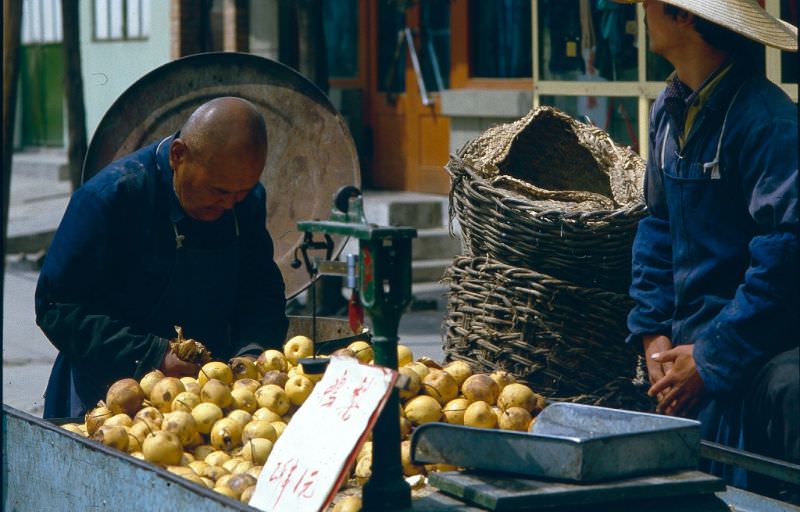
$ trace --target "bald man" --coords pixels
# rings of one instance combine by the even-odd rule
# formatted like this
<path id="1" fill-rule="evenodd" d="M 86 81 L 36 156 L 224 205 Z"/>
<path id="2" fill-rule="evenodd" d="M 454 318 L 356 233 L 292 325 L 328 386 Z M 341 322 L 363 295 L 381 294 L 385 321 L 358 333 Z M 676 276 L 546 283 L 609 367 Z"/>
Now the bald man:
<path id="1" fill-rule="evenodd" d="M 39 279 L 36 294 L 36 318 L 39 326 L 59 351 L 45 394 L 45 418 L 79 416 L 105 396 L 108 386 L 122 377 L 138 378 L 156 368 L 171 376 L 197 375 L 198 367 L 178 359 L 169 349 L 169 340 L 175 338 L 175 324 L 184 328 L 184 335 L 203 342 L 217 361 L 239 356 L 256 356 L 266 348 L 280 347 L 287 330 L 283 279 L 273 259 L 273 242 L 266 228 L 266 193 L 259 180 L 267 155 L 267 134 L 263 118 L 251 103 L 239 98 L 228 97 L 211 100 L 194 111 L 179 132 L 109 164 L 74 193 L 48 252 Z"/>

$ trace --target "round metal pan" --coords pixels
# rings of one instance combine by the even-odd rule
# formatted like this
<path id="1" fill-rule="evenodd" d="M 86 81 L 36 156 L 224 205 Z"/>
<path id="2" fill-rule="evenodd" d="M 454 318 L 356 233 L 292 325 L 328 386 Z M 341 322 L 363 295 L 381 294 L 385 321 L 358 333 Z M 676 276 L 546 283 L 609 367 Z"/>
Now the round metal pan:
<path id="1" fill-rule="evenodd" d="M 210 99 L 221 96 L 237 96 L 247 99 L 257 106 L 266 120 L 269 142 L 268 156 L 261 180 L 267 191 L 267 224 L 275 244 L 275 257 L 285 280 L 287 298 L 294 297 L 311 283 L 306 268 L 291 268 L 295 248 L 303 241 L 296 227 L 297 220 L 328 219 L 334 192 L 344 185 L 360 186 L 360 172 L 356 148 L 344 120 L 327 98 L 311 81 L 284 65 L 259 56 L 241 53 L 204 53 L 181 58 L 155 69 L 138 80 L 117 99 L 103 117 L 89 145 L 83 169 L 84 179 L 88 179 L 109 163 L 139 148 L 176 132 L 194 109 Z M 338 255 L 346 240 L 335 236 L 334 254 Z"/>

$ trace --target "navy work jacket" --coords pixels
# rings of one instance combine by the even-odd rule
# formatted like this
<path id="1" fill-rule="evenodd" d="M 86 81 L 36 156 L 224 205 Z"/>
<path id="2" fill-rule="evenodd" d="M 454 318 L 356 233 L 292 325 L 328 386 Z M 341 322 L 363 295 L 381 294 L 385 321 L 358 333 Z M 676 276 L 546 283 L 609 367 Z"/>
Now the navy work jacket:
<path id="1" fill-rule="evenodd" d="M 798 232 L 798 152 L 797 107 L 776 85 L 741 65 L 735 65 L 718 84 L 698 114 L 682 149 L 678 143 L 679 129 L 665 109 L 663 92 L 656 100 L 651 111 L 649 156 L 645 180 L 645 197 L 650 214 L 640 222 L 633 248 L 633 277 L 630 293 L 636 304 L 628 317 L 629 341 L 640 343 L 644 334 L 662 334 L 671 338 L 673 345 L 694 344 L 693 355 L 709 395 L 721 397 L 741 389 L 766 359 L 797 345 L 800 302 Z"/>
<path id="2" fill-rule="evenodd" d="M 168 161 L 169 147 L 174 136 L 148 146 L 108 165 L 74 193 L 46 256 L 36 290 L 36 321 L 65 359 L 84 405 L 90 407 L 117 378 L 138 377 L 153 369 L 158 368 L 175 333 L 170 322 L 162 322 L 158 333 L 150 330 L 160 299 L 175 282 L 178 231 L 185 236 L 188 249 L 213 255 L 220 247 L 236 247 L 233 269 L 208 264 L 197 272 L 204 281 L 228 284 L 232 289 L 220 290 L 220 296 L 231 297 L 223 307 L 211 292 L 207 297 L 191 297 L 203 312 L 187 312 L 187 324 L 192 320 L 191 315 L 213 313 L 220 332 L 228 333 L 208 346 L 215 360 L 224 360 L 237 355 L 256 355 L 265 348 L 280 348 L 287 329 L 283 278 L 273 259 L 273 242 L 266 228 L 266 192 L 260 183 L 232 211 L 227 211 L 215 222 L 201 222 L 186 216 L 173 189 L 173 173 Z"/>

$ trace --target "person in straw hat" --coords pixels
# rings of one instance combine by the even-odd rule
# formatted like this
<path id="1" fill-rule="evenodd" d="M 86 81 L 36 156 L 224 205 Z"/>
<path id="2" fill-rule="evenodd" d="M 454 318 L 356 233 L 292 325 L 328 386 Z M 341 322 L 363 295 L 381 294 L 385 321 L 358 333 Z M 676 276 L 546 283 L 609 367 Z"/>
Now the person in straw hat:
<path id="1" fill-rule="evenodd" d="M 797 28 L 771 16 L 754 0 L 654 0 L 644 2 L 651 50 L 668 60 L 676 68 L 651 109 L 649 156 L 644 188 L 649 215 L 640 222 L 634 244 L 631 295 L 636 303 L 628 319 L 632 342 L 643 344 L 651 385 L 648 393 L 657 398 L 657 412 L 700 419 L 702 438 L 800 464 L 799 352 L 800 256 L 798 237 L 798 154 L 797 107 L 779 87 L 765 79 L 762 44 L 797 52 Z M 779 484 L 738 468 L 710 464 L 703 469 L 725 477 L 729 484 L 794 501 L 798 499 L 797 489 L 782 489 Z"/>

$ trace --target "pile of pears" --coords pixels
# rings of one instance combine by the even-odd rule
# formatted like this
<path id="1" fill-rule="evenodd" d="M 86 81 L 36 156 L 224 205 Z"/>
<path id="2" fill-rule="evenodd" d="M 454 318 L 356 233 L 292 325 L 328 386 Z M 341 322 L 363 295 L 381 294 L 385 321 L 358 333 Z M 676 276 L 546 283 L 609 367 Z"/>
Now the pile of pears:
<path id="1" fill-rule="evenodd" d="M 63 428 L 162 467 L 175 474 L 232 498 L 248 503 L 262 469 L 275 443 L 290 422 L 293 414 L 305 401 L 323 375 L 306 373 L 298 360 L 313 356 L 314 344 L 307 336 L 295 336 L 285 343 L 282 351 L 272 349 L 264 351 L 256 360 L 240 356 L 228 362 L 211 361 L 204 364 L 196 377 L 168 377 L 158 370 L 150 371 L 138 381 L 129 377 L 111 385 L 104 400 L 86 414 L 84 423 L 66 423 Z M 410 347 L 398 345 L 399 373 L 407 377 L 408 383 L 400 393 L 400 440 L 404 475 L 409 477 L 452 468 L 444 465 L 415 466 L 411 463 L 409 438 L 415 426 L 436 421 L 479 427 L 527 431 L 544 404 L 544 398 L 506 372 L 498 371 L 491 374 L 474 373 L 466 362 L 454 361 L 443 367 L 427 357 L 414 360 Z M 361 485 L 371 476 L 372 452 L 370 440 L 361 448 L 351 472 L 351 484 Z M 373 362 L 373 348 L 365 341 L 355 341 L 335 355 L 354 357 L 366 365 Z"/>

